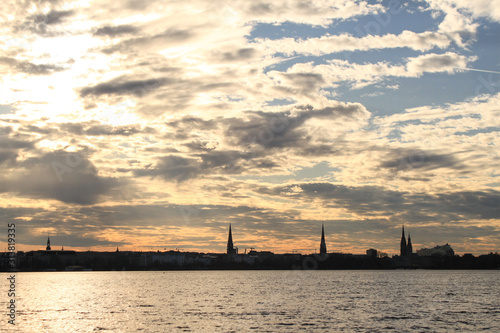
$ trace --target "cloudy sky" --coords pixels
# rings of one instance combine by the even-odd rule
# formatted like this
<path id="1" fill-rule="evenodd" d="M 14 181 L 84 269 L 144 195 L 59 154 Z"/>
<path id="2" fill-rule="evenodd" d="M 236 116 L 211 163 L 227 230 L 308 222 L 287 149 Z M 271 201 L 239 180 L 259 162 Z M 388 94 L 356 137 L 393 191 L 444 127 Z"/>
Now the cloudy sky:
<path id="1" fill-rule="evenodd" d="M 477 254 L 500 251 L 500 133 L 500 0 L 357 1 L 315 0 L 210 1 L 6 0 L 0 6 L 0 218 L 5 226 L 2 248 L 6 246 L 7 223 L 16 222 L 18 250 L 42 249 L 49 234 L 54 249 L 97 250 L 145 250 L 225 251 L 228 225 L 232 223 L 234 244 L 241 250 L 252 247 L 258 250 L 311 253 L 318 249 L 323 222 L 329 251 L 360 253 L 371 247 L 393 254 L 398 252 L 402 223 L 410 231 L 415 249 L 450 243 L 456 252 Z"/>

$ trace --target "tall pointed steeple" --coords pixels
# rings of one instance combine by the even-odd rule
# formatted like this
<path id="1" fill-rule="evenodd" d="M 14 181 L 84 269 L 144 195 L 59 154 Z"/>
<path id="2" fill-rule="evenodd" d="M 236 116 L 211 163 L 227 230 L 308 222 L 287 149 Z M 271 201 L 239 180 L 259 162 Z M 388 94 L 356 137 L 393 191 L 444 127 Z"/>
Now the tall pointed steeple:
<path id="1" fill-rule="evenodd" d="M 229 233 L 227 245 L 227 254 L 237 254 L 237 250 L 238 249 L 234 248 L 232 237 L 231 223 L 230 225 L 229 228 Z"/>
<path id="2" fill-rule="evenodd" d="M 411 256 L 413 252 L 412 246 L 410 233 L 408 233 L 408 237 L 407 248 L 406 254 L 407 256 Z"/>
<path id="3" fill-rule="evenodd" d="M 404 224 L 402 227 L 402 235 L 400 245 L 400 256 L 406 256 L 407 252 L 407 245 L 404 230 Z"/>
<path id="4" fill-rule="evenodd" d="M 50 239 L 50 237 L 48 236 L 46 249 L 47 251 L 51 250 Z"/>
<path id="5" fill-rule="evenodd" d="M 325 239 L 324 230 L 324 226 L 322 223 L 322 232 L 321 237 L 320 250 L 320 254 L 326 254 L 327 252 L 326 244 Z"/>

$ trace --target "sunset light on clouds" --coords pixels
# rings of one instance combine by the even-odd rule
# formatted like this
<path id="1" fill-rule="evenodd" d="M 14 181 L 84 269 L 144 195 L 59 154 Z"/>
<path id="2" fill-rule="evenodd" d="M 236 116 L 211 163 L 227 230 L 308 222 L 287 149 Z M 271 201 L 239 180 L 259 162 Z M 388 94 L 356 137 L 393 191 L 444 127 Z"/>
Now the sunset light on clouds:
<path id="1" fill-rule="evenodd" d="M 391 254 L 398 253 L 402 224 L 411 232 L 414 249 L 450 243 L 457 253 L 486 253 L 500 251 L 500 134 L 500 1 L 447 0 L 407 1 L 310 1 L 288 0 L 258 1 L 135 1 L 6 0 L 0 6 L 0 218 L 4 223 L 17 222 L 19 251 L 42 249 L 49 234 L 54 248 L 82 250 L 170 250 L 224 252 L 230 223 L 235 245 L 241 250 L 252 247 L 262 251 L 313 253 L 318 249 L 322 223 L 329 251 L 360 253 L 371 247 Z"/>

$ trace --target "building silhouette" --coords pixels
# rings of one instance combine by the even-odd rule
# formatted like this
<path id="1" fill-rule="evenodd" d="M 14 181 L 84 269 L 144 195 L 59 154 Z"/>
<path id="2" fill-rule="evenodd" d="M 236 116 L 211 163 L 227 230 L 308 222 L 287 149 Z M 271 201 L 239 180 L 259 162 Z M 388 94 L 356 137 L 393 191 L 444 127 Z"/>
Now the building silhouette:
<path id="1" fill-rule="evenodd" d="M 324 226 L 322 223 L 322 232 L 321 237 L 320 250 L 320 254 L 325 254 L 327 253 L 327 249 L 325 239 L 324 230 Z"/>
<path id="2" fill-rule="evenodd" d="M 232 236 L 231 223 L 229 227 L 229 232 L 227 246 L 227 254 L 238 254 L 238 249 L 234 247 L 233 242 Z"/>
<path id="3" fill-rule="evenodd" d="M 402 227 L 402 233 L 400 245 L 400 256 L 402 257 L 411 256 L 413 252 L 413 251 L 410 234 L 408 232 L 408 242 L 407 242 L 405 237 L 404 224 Z"/>
<path id="4" fill-rule="evenodd" d="M 429 249 L 428 248 L 424 248 L 417 250 L 417 254 L 420 256 L 435 257 L 442 257 L 449 256 L 451 257 L 455 255 L 455 253 L 451 246 L 447 243 L 444 245 L 438 245 L 433 248 Z"/>
<path id="5" fill-rule="evenodd" d="M 377 258 L 378 254 L 378 251 L 375 249 L 369 249 L 367 250 L 366 251 L 366 256 L 370 257 L 371 258 Z"/>
<path id="6" fill-rule="evenodd" d="M 400 256 L 402 257 L 406 256 L 407 245 L 405 235 L 404 229 L 404 225 L 403 224 L 402 230 L 402 234 L 400 244 Z"/>
<path id="7" fill-rule="evenodd" d="M 407 250 L 407 256 L 412 256 L 413 252 L 413 250 L 412 246 L 410 233 L 408 231 L 408 235 Z"/>
<path id="8" fill-rule="evenodd" d="M 46 248 L 47 251 L 50 251 L 51 249 L 50 241 L 50 237 L 48 236 Z"/>

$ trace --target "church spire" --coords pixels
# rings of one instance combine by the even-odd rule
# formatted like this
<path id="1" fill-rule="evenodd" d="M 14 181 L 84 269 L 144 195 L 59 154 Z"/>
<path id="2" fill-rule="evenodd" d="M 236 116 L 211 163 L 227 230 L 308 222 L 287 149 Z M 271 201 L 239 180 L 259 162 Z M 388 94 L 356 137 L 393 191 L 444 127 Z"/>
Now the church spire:
<path id="1" fill-rule="evenodd" d="M 321 237 L 320 250 L 320 254 L 326 254 L 327 252 L 326 244 L 325 240 L 324 229 L 324 224 L 322 224 L 322 232 Z"/>
<path id="2" fill-rule="evenodd" d="M 48 236 L 46 248 L 47 251 L 51 250 L 50 239 L 50 237 Z"/>
<path id="3" fill-rule="evenodd" d="M 406 254 L 407 256 L 411 256 L 413 252 L 412 246 L 410 233 L 408 233 L 408 238 Z"/>
<path id="4" fill-rule="evenodd" d="M 232 237 L 231 223 L 229 227 L 229 232 L 227 246 L 227 254 L 237 254 L 237 248 L 234 248 Z"/>
<path id="5" fill-rule="evenodd" d="M 404 230 L 404 224 L 402 227 L 402 235 L 400 245 L 400 256 L 406 256 L 407 252 L 407 245 Z"/>

